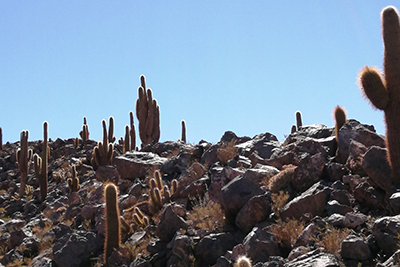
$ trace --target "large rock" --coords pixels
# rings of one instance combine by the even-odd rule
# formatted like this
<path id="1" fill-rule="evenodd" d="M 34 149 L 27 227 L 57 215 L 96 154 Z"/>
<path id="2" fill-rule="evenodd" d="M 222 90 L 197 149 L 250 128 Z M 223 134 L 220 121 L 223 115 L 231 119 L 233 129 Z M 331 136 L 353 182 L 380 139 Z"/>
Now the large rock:
<path id="1" fill-rule="evenodd" d="M 279 246 L 277 237 L 273 234 L 261 228 L 256 227 L 244 238 L 243 242 L 245 253 L 252 261 L 253 264 L 260 262 L 267 262 L 270 256 L 282 255 Z"/>
<path id="2" fill-rule="evenodd" d="M 314 216 L 318 215 L 321 216 L 325 210 L 328 199 L 332 189 L 324 185 L 320 181 L 311 187 L 306 191 L 299 196 L 295 198 L 284 206 L 284 207 L 281 211 L 281 218 L 284 219 L 292 218 L 299 219 L 306 213 L 310 213 Z"/>
<path id="3" fill-rule="evenodd" d="M 342 241 L 341 246 L 341 255 L 343 258 L 357 260 L 361 261 L 366 260 L 368 260 L 371 256 L 371 252 L 368 245 L 364 240 L 363 238 L 355 236 L 356 235 L 349 235 Z"/>
<path id="4" fill-rule="evenodd" d="M 246 204 L 248 200 L 257 195 L 262 195 L 264 192 L 260 188 L 260 187 L 249 180 L 240 175 L 231 181 L 223 187 L 220 193 L 220 203 L 222 207 L 225 212 L 225 216 L 228 223 L 235 223 L 235 218 L 240 209 Z"/>
<path id="5" fill-rule="evenodd" d="M 120 156 L 115 157 L 114 162 L 120 175 L 122 179 L 126 179 L 133 180 L 137 178 L 144 178 L 148 174 L 152 174 L 156 169 L 160 169 L 163 164 L 168 160 L 161 157 L 156 154 L 149 152 L 139 152 L 135 151 L 133 152 L 128 152 Z"/>
<path id="6" fill-rule="evenodd" d="M 292 179 L 292 184 L 298 191 L 302 192 L 309 188 L 312 185 L 317 182 L 320 178 L 324 169 L 325 163 L 325 159 L 322 153 L 318 153 L 314 155 L 309 155 L 300 161 L 299 166 L 295 169 L 293 178 Z"/>
<path id="7" fill-rule="evenodd" d="M 211 199 L 215 202 L 219 202 L 221 191 L 221 189 L 236 177 L 242 174 L 244 174 L 245 171 L 237 168 L 233 168 L 228 166 L 224 167 L 215 167 L 211 168 L 209 172 L 210 172 L 211 183 L 208 190 L 208 193 Z"/>
<path id="8" fill-rule="evenodd" d="M 260 134 L 253 137 L 252 139 L 237 145 L 238 151 L 240 155 L 249 156 L 254 152 L 259 156 L 264 159 L 269 159 L 275 149 L 281 147 L 281 144 L 276 137 L 276 136 L 267 132 L 267 133 Z"/>
<path id="9" fill-rule="evenodd" d="M 317 249 L 302 255 L 289 262 L 288 262 L 283 266 L 286 267 L 340 267 L 339 261 L 338 260 L 334 255 L 323 252 L 321 250 Z"/>
<path id="10" fill-rule="evenodd" d="M 180 229 L 185 229 L 189 226 L 188 225 L 181 217 L 176 214 L 171 204 L 168 204 L 164 209 L 158 226 L 156 231 L 156 235 L 163 241 L 169 242 Z"/>
<path id="11" fill-rule="evenodd" d="M 398 247 L 398 237 L 400 233 L 400 215 L 389 217 L 384 217 L 379 219 L 375 221 L 372 229 L 372 233 L 375 238 L 378 245 L 385 253 L 387 255 L 391 255 L 397 251 Z"/>
<path id="12" fill-rule="evenodd" d="M 363 158 L 362 162 L 362 166 L 365 172 L 368 176 L 370 180 L 368 181 L 373 185 L 375 185 L 380 188 L 386 192 L 390 192 L 391 182 L 391 168 L 387 159 L 387 149 L 376 146 L 371 146 L 366 152 Z"/>

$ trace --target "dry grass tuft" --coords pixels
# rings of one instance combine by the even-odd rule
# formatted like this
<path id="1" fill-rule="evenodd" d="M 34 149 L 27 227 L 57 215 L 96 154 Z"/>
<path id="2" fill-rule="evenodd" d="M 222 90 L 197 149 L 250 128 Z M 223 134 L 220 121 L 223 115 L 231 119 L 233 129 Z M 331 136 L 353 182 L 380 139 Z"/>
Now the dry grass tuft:
<path id="1" fill-rule="evenodd" d="M 342 230 L 333 227 L 329 227 L 319 238 L 318 242 L 318 245 L 324 248 L 326 252 L 333 254 L 339 257 L 340 247 L 342 242 L 351 232 L 351 230 L 347 228 L 341 229 Z"/>
<path id="2" fill-rule="evenodd" d="M 238 150 L 236 146 L 236 140 L 233 139 L 229 142 L 223 142 L 221 146 L 217 149 L 217 156 L 219 160 L 223 165 L 227 165 L 227 162 L 232 159 L 237 155 L 237 150 Z"/>
<path id="3" fill-rule="evenodd" d="M 272 211 L 279 217 L 280 212 L 282 209 L 286 204 L 289 197 L 288 193 L 283 191 L 278 192 L 280 193 L 272 193 L 271 197 L 272 199 L 273 204 L 272 205 Z"/>
<path id="4" fill-rule="evenodd" d="M 298 221 L 294 219 L 292 219 L 285 222 L 281 221 L 283 220 L 279 220 L 278 219 L 277 224 L 272 225 L 269 230 L 272 233 L 276 235 L 282 247 L 289 249 L 293 246 L 297 238 L 304 229 L 305 225 L 303 222 Z"/>
<path id="5" fill-rule="evenodd" d="M 267 186 L 270 192 L 274 193 L 278 193 L 280 190 L 284 190 L 289 184 L 292 181 L 296 167 L 297 166 L 291 165 L 287 165 L 283 167 L 283 170 L 269 179 Z"/>
<path id="6" fill-rule="evenodd" d="M 212 230 L 225 224 L 224 212 L 222 210 L 219 204 L 214 202 L 206 197 L 199 200 L 195 198 L 190 199 L 194 205 L 193 209 L 188 213 L 187 219 L 193 222 L 193 227 L 200 229 L 207 229 Z"/>

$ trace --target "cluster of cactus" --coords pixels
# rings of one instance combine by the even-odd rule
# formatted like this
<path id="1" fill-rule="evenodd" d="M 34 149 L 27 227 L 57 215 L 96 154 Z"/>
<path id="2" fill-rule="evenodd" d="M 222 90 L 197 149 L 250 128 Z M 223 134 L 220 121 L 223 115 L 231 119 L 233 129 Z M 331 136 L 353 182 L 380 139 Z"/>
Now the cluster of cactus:
<path id="1" fill-rule="evenodd" d="M 35 154 L 33 158 L 34 161 L 36 178 L 37 178 L 39 182 L 40 192 L 40 200 L 43 202 L 47 195 L 48 179 L 48 162 L 50 151 L 48 144 L 48 124 L 46 120 L 43 124 L 43 131 L 44 135 L 42 153 L 42 157 L 38 156 L 40 155 Z"/>
<path id="2" fill-rule="evenodd" d="M 177 192 L 178 185 L 178 181 L 174 178 L 171 182 L 171 190 L 169 189 L 167 185 L 163 185 L 161 174 L 157 169 L 154 173 L 154 178 L 151 178 L 149 182 L 149 188 L 150 186 L 149 195 L 149 201 L 150 211 L 153 215 L 154 214 L 163 207 L 164 204 L 170 201 L 170 197 L 175 193 Z"/>
<path id="3" fill-rule="evenodd" d="M 335 126 L 335 135 L 337 142 L 340 128 L 347 122 L 346 113 L 344 109 L 338 105 L 339 106 L 336 106 L 334 110 Z"/>
<path id="4" fill-rule="evenodd" d="M 386 127 L 386 143 L 388 159 L 391 166 L 393 179 L 394 184 L 400 184 L 400 115 L 399 111 L 400 99 L 400 75 L 399 77 L 400 65 L 399 57 L 400 53 L 400 20 L 397 8 L 390 6 L 383 9 L 381 14 L 382 24 L 382 31 L 384 46 L 384 60 L 383 58 L 384 73 L 383 77 L 377 69 L 366 66 L 361 72 L 359 77 L 362 90 L 366 98 L 368 98 L 374 107 L 384 111 Z"/>
<path id="5" fill-rule="evenodd" d="M 149 144 L 154 144 L 158 142 L 160 137 L 160 115 L 159 106 L 156 99 L 153 99 L 152 95 L 152 91 L 150 88 L 146 88 L 145 78 L 144 74 L 140 76 L 141 84 L 138 89 L 138 98 L 136 101 L 136 115 L 139 122 L 139 135 L 142 142 L 141 146 L 143 147 Z"/>
<path id="6" fill-rule="evenodd" d="M 29 132 L 27 129 L 26 131 L 22 131 L 20 135 L 20 147 L 16 152 L 16 158 L 18 163 L 18 167 L 20 172 L 20 183 L 19 196 L 23 196 L 25 192 L 25 186 L 26 188 L 28 169 L 30 159 L 31 161 L 32 155 L 32 150 L 28 148 L 28 138 Z"/>
<path id="7" fill-rule="evenodd" d="M 78 180 L 75 164 L 72 168 L 72 177 L 67 179 L 68 186 L 70 191 L 70 193 L 75 192 L 76 192 L 80 189 L 79 178 Z"/>
<path id="8" fill-rule="evenodd" d="M 133 220 L 135 224 L 141 227 L 145 227 L 150 224 L 149 217 L 144 214 L 138 207 L 135 207 L 134 210 L 134 212 L 132 216 Z"/>
<path id="9" fill-rule="evenodd" d="M 120 137 L 119 142 L 123 149 L 123 153 L 130 151 L 134 151 L 137 149 L 136 146 L 136 129 L 134 124 L 133 113 L 131 110 L 129 114 L 130 116 L 130 125 L 126 125 L 125 128 L 125 138 Z"/>
<path id="10" fill-rule="evenodd" d="M 83 117 L 83 122 L 82 131 L 78 132 L 81 138 L 83 146 L 89 138 L 89 132 L 86 117 Z M 74 142 L 74 146 L 76 149 L 79 145 L 79 138 L 76 138 Z"/>
<path id="11" fill-rule="evenodd" d="M 300 129 L 302 126 L 302 115 L 300 111 L 296 111 L 295 114 L 296 121 L 296 125 L 292 125 L 291 132 L 292 133 L 296 132 L 296 131 L 300 130 Z"/>
<path id="12" fill-rule="evenodd" d="M 91 161 L 92 166 L 96 169 L 100 166 L 106 166 L 111 164 L 112 163 L 113 153 L 113 142 L 115 141 L 115 137 L 113 135 L 113 131 L 114 121 L 113 117 L 109 117 L 109 130 L 107 134 L 106 120 L 102 120 L 103 132 L 103 141 L 99 141 L 97 145 L 94 149 Z"/>
<path id="13" fill-rule="evenodd" d="M 120 228 L 121 224 L 120 219 L 120 215 L 118 203 L 118 192 L 117 187 L 112 183 L 110 183 L 105 186 L 104 190 L 105 208 L 105 219 L 106 225 L 105 230 L 104 257 L 104 261 L 107 263 L 110 256 L 114 250 L 120 247 L 121 243 L 121 230 Z"/>
<path id="14" fill-rule="evenodd" d="M 182 128 L 181 137 L 181 142 L 182 140 L 184 144 L 185 143 L 187 142 L 186 139 L 186 124 L 185 120 L 182 120 L 181 123 Z"/>

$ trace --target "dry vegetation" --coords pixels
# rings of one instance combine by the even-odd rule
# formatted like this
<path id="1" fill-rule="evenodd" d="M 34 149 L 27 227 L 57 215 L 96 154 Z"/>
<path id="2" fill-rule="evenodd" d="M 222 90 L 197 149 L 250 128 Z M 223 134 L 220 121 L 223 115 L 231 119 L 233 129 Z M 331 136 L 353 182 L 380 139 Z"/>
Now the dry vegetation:
<path id="1" fill-rule="evenodd" d="M 285 222 L 281 220 L 278 220 L 276 224 L 270 226 L 270 232 L 276 235 L 282 247 L 289 249 L 293 246 L 297 238 L 304 229 L 305 225 L 303 222 L 293 219 L 291 219 Z"/>
<path id="2" fill-rule="evenodd" d="M 219 204 L 214 202 L 206 197 L 200 199 L 192 198 L 192 202 L 194 205 L 191 211 L 190 210 L 186 218 L 192 222 L 193 222 L 193 226 L 198 229 L 207 229 L 212 230 L 225 224 L 224 214 Z"/>

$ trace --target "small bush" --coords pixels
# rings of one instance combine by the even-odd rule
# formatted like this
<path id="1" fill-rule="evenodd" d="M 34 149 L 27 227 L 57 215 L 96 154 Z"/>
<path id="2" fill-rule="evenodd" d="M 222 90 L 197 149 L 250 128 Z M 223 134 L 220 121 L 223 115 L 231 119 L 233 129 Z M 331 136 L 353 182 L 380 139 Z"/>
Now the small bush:
<path id="1" fill-rule="evenodd" d="M 188 214 L 187 219 L 193 222 L 193 227 L 201 229 L 207 229 L 212 230 L 225 224 L 224 212 L 222 210 L 219 204 L 214 202 L 206 197 L 205 196 L 202 200 L 192 199 L 194 206 L 192 210 Z"/>
<path id="2" fill-rule="evenodd" d="M 227 165 L 227 162 L 232 159 L 237 155 L 237 150 L 238 150 L 236 146 L 236 140 L 233 139 L 229 142 L 223 142 L 221 146 L 218 148 L 217 152 L 217 156 L 219 160 L 223 165 Z"/>
<path id="3" fill-rule="evenodd" d="M 325 248 L 325 251 L 328 253 L 334 254 L 339 257 L 339 254 L 342 241 L 352 232 L 347 228 L 345 228 L 341 230 L 333 227 L 330 227 L 326 229 L 326 231 L 319 238 L 318 245 Z"/>
<path id="4" fill-rule="evenodd" d="M 276 235 L 282 247 L 289 249 L 293 246 L 297 238 L 304 229 L 305 226 L 303 222 L 298 221 L 294 219 L 290 219 L 289 221 L 283 222 L 282 220 L 278 220 L 277 224 L 272 225 L 269 230 L 272 233 Z"/>
<path id="5" fill-rule="evenodd" d="M 273 192 L 271 196 L 273 204 L 272 205 L 272 210 L 278 217 L 281 210 L 286 204 L 289 197 L 288 193 L 283 191 L 280 191 L 278 194 Z"/>

